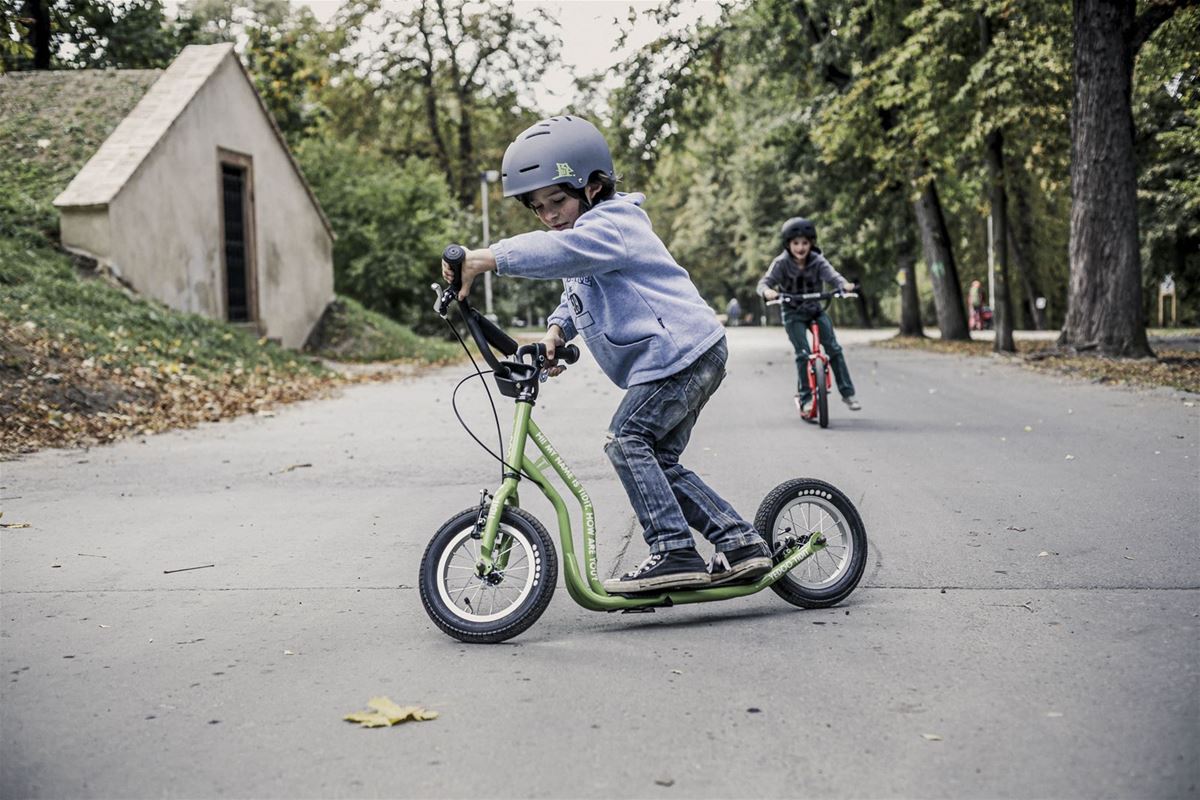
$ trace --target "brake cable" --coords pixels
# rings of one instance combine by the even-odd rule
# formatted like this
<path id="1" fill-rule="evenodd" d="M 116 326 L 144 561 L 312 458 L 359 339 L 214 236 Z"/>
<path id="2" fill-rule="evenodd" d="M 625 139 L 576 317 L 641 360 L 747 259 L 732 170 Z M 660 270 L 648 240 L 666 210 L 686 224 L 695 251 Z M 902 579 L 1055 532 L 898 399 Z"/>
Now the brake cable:
<path id="1" fill-rule="evenodd" d="M 443 317 L 448 326 L 466 352 L 475 370 L 474 374 L 467 375 L 458 383 L 453 391 L 451 400 L 452 408 L 460 424 L 472 439 L 493 458 L 502 464 L 501 483 L 506 479 L 505 468 L 535 482 L 534 478 L 524 471 L 508 463 L 504 458 L 503 434 L 500 426 L 498 412 L 492 394 L 484 376 L 488 374 L 493 374 L 494 370 L 481 370 L 465 341 L 453 324 L 447 318 Z M 500 454 L 495 453 L 475 435 L 463 418 L 457 407 L 456 400 L 457 393 L 463 384 L 477 376 L 482 382 L 495 420 Z"/>

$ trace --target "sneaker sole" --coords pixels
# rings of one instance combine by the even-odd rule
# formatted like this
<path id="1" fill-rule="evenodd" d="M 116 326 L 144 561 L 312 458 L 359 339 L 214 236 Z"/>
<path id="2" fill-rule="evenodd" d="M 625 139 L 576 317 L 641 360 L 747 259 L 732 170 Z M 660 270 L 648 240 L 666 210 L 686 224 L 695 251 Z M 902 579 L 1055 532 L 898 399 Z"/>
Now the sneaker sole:
<path id="1" fill-rule="evenodd" d="M 608 581 L 604 582 L 603 586 L 606 592 L 618 594 L 638 593 L 657 590 L 702 588 L 710 585 L 710 576 L 706 573 L 679 573 L 671 575 L 622 582 Z"/>
<path id="2" fill-rule="evenodd" d="M 715 586 L 757 578 L 769 571 L 772 566 L 772 561 L 769 557 L 764 556 L 748 560 L 718 577 L 710 579 L 710 585 Z"/>

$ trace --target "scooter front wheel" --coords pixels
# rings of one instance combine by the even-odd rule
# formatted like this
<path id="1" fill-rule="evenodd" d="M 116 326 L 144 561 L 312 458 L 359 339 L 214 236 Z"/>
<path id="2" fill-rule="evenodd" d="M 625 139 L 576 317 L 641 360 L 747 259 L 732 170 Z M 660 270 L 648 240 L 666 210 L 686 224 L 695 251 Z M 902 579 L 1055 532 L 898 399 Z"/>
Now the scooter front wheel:
<path id="1" fill-rule="evenodd" d="M 828 382 L 825 362 L 819 359 L 814 362 L 815 380 L 815 398 L 818 421 L 821 428 L 827 428 L 829 423 L 828 396 Z"/>
<path id="2" fill-rule="evenodd" d="M 843 493 L 828 483 L 814 479 L 801 478 L 788 481 L 773 489 L 762 502 L 755 519 L 755 527 L 779 560 L 788 542 L 806 542 L 817 536 L 822 544 L 817 551 L 771 585 L 771 589 L 791 604 L 807 608 L 821 608 L 836 605 L 854 590 L 862 576 L 867 561 L 867 539 L 865 527 L 855 507 Z"/>
<path id="3" fill-rule="evenodd" d="M 477 564 L 480 552 L 482 527 L 478 525 L 480 511 L 478 507 L 463 510 L 442 525 L 427 547 L 421 562 L 419 584 L 421 598 L 428 615 L 442 631 L 465 643 L 497 643 L 520 634 L 536 622 L 551 600 L 557 578 L 557 561 L 552 539 L 538 520 L 520 508 L 506 507 L 502 511 L 493 554 L 494 567 L 485 575 L 478 575 Z"/>

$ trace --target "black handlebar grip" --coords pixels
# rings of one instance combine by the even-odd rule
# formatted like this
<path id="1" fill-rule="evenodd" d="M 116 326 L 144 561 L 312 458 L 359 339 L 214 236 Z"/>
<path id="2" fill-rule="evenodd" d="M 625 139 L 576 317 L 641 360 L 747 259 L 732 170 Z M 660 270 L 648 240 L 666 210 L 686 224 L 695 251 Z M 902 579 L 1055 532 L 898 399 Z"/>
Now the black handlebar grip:
<path id="1" fill-rule="evenodd" d="M 465 259 L 466 251 L 462 246 L 455 244 L 451 244 L 445 248 L 442 258 L 453 270 L 454 276 L 452 283 L 456 290 L 461 288 L 461 269 Z"/>
<path id="2" fill-rule="evenodd" d="M 568 364 L 574 364 L 580 358 L 580 351 L 578 347 L 574 345 L 566 345 L 556 350 L 556 357 Z"/>

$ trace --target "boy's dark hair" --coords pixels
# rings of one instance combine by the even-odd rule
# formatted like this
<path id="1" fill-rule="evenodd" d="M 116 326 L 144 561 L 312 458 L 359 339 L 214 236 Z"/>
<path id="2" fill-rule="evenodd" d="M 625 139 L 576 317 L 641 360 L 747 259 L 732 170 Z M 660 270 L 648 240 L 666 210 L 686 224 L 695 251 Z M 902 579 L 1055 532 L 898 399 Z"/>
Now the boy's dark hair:
<path id="1" fill-rule="evenodd" d="M 601 188 L 592 201 L 588 201 L 585 189 L 579 189 L 567 184 L 557 184 L 566 194 L 579 200 L 583 207 L 584 211 L 590 210 L 596 204 L 612 198 L 616 192 L 616 182 L 619 178 L 614 179 L 603 171 L 596 170 L 592 173 L 588 181 L 588 185 L 594 182 L 599 184 Z M 517 197 L 527 208 L 532 208 L 530 198 L 531 193 L 524 193 Z"/>

